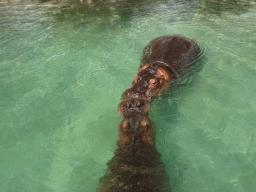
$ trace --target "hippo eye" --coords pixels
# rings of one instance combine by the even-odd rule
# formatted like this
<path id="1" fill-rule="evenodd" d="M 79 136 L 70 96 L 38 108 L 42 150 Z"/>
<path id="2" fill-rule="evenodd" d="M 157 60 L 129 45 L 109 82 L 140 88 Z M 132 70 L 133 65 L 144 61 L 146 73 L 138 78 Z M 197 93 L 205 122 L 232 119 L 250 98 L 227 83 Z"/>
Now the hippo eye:
<path id="1" fill-rule="evenodd" d="M 148 81 L 152 84 L 156 84 L 157 80 L 155 79 L 151 79 Z"/>
<path id="2" fill-rule="evenodd" d="M 149 87 L 152 88 L 156 87 L 158 84 L 159 83 L 157 79 L 150 79 L 148 85 L 149 83 Z"/>
<path id="3" fill-rule="evenodd" d="M 128 108 L 131 108 L 131 102 L 128 101 L 126 104 Z"/>
<path id="4" fill-rule="evenodd" d="M 132 84 L 136 84 L 138 80 L 138 75 L 137 73 L 134 77 L 135 79 Z"/>

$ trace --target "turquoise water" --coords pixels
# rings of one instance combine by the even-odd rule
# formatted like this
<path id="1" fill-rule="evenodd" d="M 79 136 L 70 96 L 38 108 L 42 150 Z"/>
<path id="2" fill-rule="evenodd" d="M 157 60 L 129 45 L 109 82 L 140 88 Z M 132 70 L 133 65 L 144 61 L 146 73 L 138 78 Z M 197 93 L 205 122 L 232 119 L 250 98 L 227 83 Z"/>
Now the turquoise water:
<path id="1" fill-rule="evenodd" d="M 113 2 L 71 4 L 31 3 L 0 3 L 0 180 L 1 192 L 26 192 L 31 191 L 62 192 L 95 191 L 98 180 L 106 171 L 106 161 L 110 160 L 116 147 L 117 127 L 121 120 L 116 111 L 122 92 L 130 86 L 137 71 L 142 50 L 149 41 L 158 36 L 178 34 L 195 40 L 205 51 L 202 70 L 189 82 L 168 92 L 165 96 L 155 100 L 149 116 L 157 124 L 157 147 L 167 168 L 175 192 L 256 192 L 256 72 L 256 3 L 241 1 L 204 1 L 200 3 L 196 1 L 183 2 L 163 1 L 138 3 L 131 1 L 117 3 Z"/>

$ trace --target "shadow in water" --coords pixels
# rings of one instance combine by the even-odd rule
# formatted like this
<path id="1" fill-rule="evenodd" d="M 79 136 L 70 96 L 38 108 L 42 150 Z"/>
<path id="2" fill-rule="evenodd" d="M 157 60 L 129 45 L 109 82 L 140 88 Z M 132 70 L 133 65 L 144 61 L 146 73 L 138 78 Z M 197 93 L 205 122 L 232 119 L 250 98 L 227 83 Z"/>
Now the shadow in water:
<path id="1" fill-rule="evenodd" d="M 137 17 L 141 15 L 142 16 L 146 14 L 150 9 L 146 5 L 151 4 L 147 2 L 129 0 L 125 1 L 71 1 L 67 3 L 62 4 L 58 4 L 55 8 L 50 8 L 47 14 L 55 18 L 58 22 L 62 22 L 68 20 L 72 20 L 77 22 L 78 17 L 81 21 L 75 27 L 82 27 L 93 22 L 97 24 L 97 29 L 99 32 L 107 30 L 111 27 L 128 27 L 132 18 L 136 15 Z M 51 1 L 41 1 L 42 3 L 49 2 L 53 2 Z"/>

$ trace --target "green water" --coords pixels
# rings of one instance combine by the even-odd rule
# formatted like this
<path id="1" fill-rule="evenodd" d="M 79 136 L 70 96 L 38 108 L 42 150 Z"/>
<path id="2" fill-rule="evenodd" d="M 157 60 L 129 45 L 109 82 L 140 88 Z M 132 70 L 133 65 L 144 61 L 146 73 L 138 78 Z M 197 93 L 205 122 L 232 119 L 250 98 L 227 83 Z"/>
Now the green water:
<path id="1" fill-rule="evenodd" d="M 130 86 L 137 71 L 142 50 L 149 41 L 158 36 L 178 34 L 195 40 L 205 51 L 203 69 L 189 82 L 172 90 L 168 94 L 154 102 L 149 116 L 157 124 L 157 147 L 167 168 L 175 192 L 256 192 L 256 78 L 256 4 L 248 1 L 201 1 L 161 1 L 140 3 L 131 1 L 125 2 L 121 1 L 117 3 L 113 2 L 70 4 L 72 5 L 44 3 L 0 3 L 0 184 L 2 192 L 27 192 L 31 191 L 60 192 L 92 192 L 96 190 L 98 179 L 105 173 L 107 161 L 111 159 L 116 148 L 117 127 L 121 120 L 116 111 L 122 92 Z"/>

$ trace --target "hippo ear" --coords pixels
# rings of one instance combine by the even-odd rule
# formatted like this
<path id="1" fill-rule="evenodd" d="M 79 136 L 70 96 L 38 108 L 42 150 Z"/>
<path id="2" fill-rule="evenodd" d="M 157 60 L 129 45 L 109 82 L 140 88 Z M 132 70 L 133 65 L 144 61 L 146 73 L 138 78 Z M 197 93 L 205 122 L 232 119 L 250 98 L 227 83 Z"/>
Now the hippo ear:
<path id="1" fill-rule="evenodd" d="M 139 75 L 137 73 L 134 77 L 135 79 L 132 83 L 132 85 L 136 84 L 138 80 L 137 76 Z"/>
<path id="2" fill-rule="evenodd" d="M 167 81 L 168 82 L 171 78 L 170 72 L 169 74 L 164 68 L 161 67 L 157 69 L 156 74 L 165 79 L 165 81 Z"/>
<path id="3" fill-rule="evenodd" d="M 143 67 L 138 69 L 139 73 L 140 72 L 144 70 L 150 66 L 150 64 L 146 64 L 148 65 L 144 65 Z"/>

